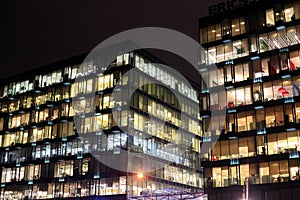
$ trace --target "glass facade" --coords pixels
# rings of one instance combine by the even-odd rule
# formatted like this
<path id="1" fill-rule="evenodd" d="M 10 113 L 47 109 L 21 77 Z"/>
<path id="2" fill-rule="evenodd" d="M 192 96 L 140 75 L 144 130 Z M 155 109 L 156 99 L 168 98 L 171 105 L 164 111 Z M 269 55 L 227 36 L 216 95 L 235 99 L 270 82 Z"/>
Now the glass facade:
<path id="1" fill-rule="evenodd" d="M 249 183 L 250 199 L 278 199 L 275 195 L 271 196 L 270 187 L 278 188 L 280 190 L 281 185 L 286 183 L 287 188 L 292 185 L 299 190 L 299 169 L 299 108 L 300 104 L 299 91 L 299 71 L 300 67 L 299 56 L 300 43 L 299 38 L 300 10 L 300 1 L 287 1 L 289 2 L 259 3 L 255 8 L 255 12 L 245 8 L 231 14 L 219 14 L 218 19 L 224 19 L 221 23 L 213 23 L 217 20 L 209 20 L 210 16 L 200 20 L 200 42 L 205 49 L 200 54 L 201 61 L 200 69 L 204 66 L 209 69 L 209 66 L 216 64 L 218 69 L 206 71 L 207 82 L 201 81 L 201 106 L 202 111 L 223 109 L 227 112 L 222 131 L 216 128 L 209 131 L 209 124 L 213 127 L 219 127 L 220 123 L 216 116 L 208 118 L 206 113 L 202 115 L 203 119 L 203 134 L 206 138 L 201 145 L 213 145 L 210 138 L 217 136 L 221 137 L 209 152 L 202 157 L 202 164 L 204 168 L 205 188 L 211 199 L 244 199 L 245 184 Z M 224 84 L 226 89 L 225 94 L 215 89 Z M 223 16 L 230 17 L 226 20 Z M 206 23 L 205 27 L 201 22 Z"/>
<path id="2" fill-rule="evenodd" d="M 140 196 L 151 185 L 152 191 L 168 189 L 201 191 L 203 184 L 199 155 L 202 132 L 201 123 L 198 111 L 199 107 L 198 92 L 193 88 L 166 71 L 152 64 L 150 57 L 141 52 L 131 52 L 120 56 L 110 65 L 104 73 L 96 74 L 103 67 L 95 61 L 73 64 L 47 73 L 33 74 L 29 77 L 3 83 L 0 87 L 0 152 L 1 178 L 0 199 L 46 199 L 75 197 L 75 198 L 96 196 L 119 195 L 125 199 L 129 196 Z M 141 153 L 150 159 L 168 163 L 161 168 L 150 172 L 144 172 L 145 179 L 138 179 L 136 174 L 113 169 L 98 161 L 93 155 L 109 155 L 111 159 L 118 159 L 123 150 Z M 120 80 L 120 86 L 138 86 L 128 102 L 125 98 L 118 99 L 111 93 Z M 122 76 L 132 68 L 138 69 L 130 77 Z M 76 123 L 81 125 L 76 127 L 73 119 L 79 119 Z M 120 160 L 120 164 L 126 164 L 125 160 Z M 82 96 L 96 93 L 94 96 Z M 180 102 L 178 96 L 182 97 Z M 167 147 L 172 144 L 172 148 Z"/>

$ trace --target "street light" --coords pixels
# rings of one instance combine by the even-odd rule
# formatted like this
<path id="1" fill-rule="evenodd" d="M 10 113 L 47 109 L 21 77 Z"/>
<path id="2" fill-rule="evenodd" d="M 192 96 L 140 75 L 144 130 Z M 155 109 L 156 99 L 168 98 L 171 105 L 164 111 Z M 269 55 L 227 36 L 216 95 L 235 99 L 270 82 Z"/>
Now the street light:
<path id="1" fill-rule="evenodd" d="M 138 179 L 142 179 L 144 176 L 145 175 L 141 172 L 137 172 L 139 173 L 137 175 Z"/>
<path id="2" fill-rule="evenodd" d="M 142 172 L 138 172 L 137 175 L 138 180 L 139 179 L 143 179 L 144 177 L 144 173 Z M 150 200 L 152 200 L 152 185 L 150 182 Z M 147 187 L 147 179 L 146 181 L 146 189 Z"/>

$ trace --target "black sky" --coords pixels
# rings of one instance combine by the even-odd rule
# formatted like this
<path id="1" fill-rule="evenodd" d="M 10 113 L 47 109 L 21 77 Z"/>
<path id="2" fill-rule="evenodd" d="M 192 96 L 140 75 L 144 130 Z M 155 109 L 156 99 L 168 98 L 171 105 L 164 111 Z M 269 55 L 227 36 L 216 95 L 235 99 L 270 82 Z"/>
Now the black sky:
<path id="1" fill-rule="evenodd" d="M 54 0 L 50 1 L 44 0 L 34 0 L 18 1 L 8 0 L 2 2 L 0 6 L 1 43 L 0 44 L 0 66 L 1 68 L 0 79 L 24 72 L 44 65 L 83 53 L 88 52 L 104 40 L 113 35 L 126 30 L 139 27 L 151 26 L 169 28 L 179 31 L 197 40 L 198 40 L 198 17 L 207 15 L 208 6 L 217 2 L 221 2 L 221 0 L 193 0 L 177 1 L 163 0 L 159 1 L 155 0 L 112 0 L 108 1 L 98 0 Z M 182 68 L 182 62 L 176 59 L 170 63 L 177 68 Z M 173 57 L 167 54 L 163 54 L 162 59 L 173 60 Z"/>

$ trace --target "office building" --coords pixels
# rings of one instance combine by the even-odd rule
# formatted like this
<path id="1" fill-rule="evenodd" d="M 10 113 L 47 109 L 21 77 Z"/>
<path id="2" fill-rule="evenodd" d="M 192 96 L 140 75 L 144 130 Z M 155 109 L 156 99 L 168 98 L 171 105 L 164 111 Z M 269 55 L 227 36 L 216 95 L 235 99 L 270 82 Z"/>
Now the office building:
<path id="1" fill-rule="evenodd" d="M 217 70 L 212 70 L 208 72 L 209 81 L 201 85 L 202 95 L 202 108 L 204 144 L 209 145 L 211 140 L 208 138 L 219 137 L 219 141 L 214 146 L 210 153 L 205 154 L 202 164 L 204 168 L 205 186 L 205 191 L 210 199 L 253 199 L 257 200 L 264 199 L 299 199 L 300 193 L 299 169 L 300 111 L 300 99 L 299 95 L 300 73 L 300 1 L 275 1 L 260 1 L 232 10 L 199 19 L 199 32 L 200 42 L 205 50 L 201 52 L 201 66 L 217 65 Z M 214 118 L 206 117 L 209 111 L 226 109 L 226 119 L 224 123 Z M 225 84 L 226 92 L 221 94 L 214 89 Z M 209 123 L 214 127 L 224 127 L 222 128 L 212 128 L 212 132 L 206 130 Z M 208 93 L 210 89 L 215 92 Z"/>
<path id="2" fill-rule="evenodd" d="M 1 81 L 0 98 L 0 156 L 1 176 L 0 199 L 52 199 L 56 198 L 71 199 L 127 199 L 142 196 L 146 199 L 151 197 L 159 199 L 166 195 L 194 195 L 201 192 L 202 184 L 199 155 L 201 134 L 198 93 L 194 88 L 178 79 L 171 73 L 153 64 L 161 61 L 144 51 L 135 51 L 120 55 L 107 68 L 104 72 L 97 73 L 104 67 L 99 60 L 84 60 L 86 55 L 78 56 L 26 73 Z M 118 170 L 99 161 L 99 156 L 119 161 L 119 165 L 137 166 L 143 168 L 144 163 L 137 159 L 135 163 L 129 163 L 126 159 L 126 153 L 137 153 L 148 160 L 147 165 L 151 165 L 152 171 L 140 171 L 136 172 Z M 118 99 L 113 94 L 114 89 L 119 81 L 121 87 L 137 87 L 129 101 Z M 124 74 L 135 67 L 136 71 L 128 77 L 123 78 Z M 155 163 L 161 163 L 163 167 L 156 168 Z M 75 118 L 81 122 L 74 123 Z"/>

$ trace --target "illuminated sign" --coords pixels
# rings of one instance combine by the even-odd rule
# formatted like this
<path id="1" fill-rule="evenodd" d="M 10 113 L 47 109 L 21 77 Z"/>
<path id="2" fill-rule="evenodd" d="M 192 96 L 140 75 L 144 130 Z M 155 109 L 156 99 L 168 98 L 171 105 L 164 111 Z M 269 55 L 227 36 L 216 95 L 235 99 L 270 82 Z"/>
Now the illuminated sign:
<path id="1" fill-rule="evenodd" d="M 223 2 L 209 6 L 209 15 L 214 15 L 223 12 L 231 10 L 245 6 L 249 4 L 251 4 L 260 0 L 228 0 L 230 1 Z"/>

